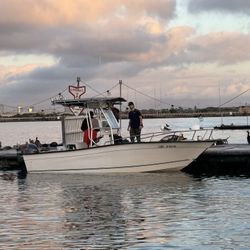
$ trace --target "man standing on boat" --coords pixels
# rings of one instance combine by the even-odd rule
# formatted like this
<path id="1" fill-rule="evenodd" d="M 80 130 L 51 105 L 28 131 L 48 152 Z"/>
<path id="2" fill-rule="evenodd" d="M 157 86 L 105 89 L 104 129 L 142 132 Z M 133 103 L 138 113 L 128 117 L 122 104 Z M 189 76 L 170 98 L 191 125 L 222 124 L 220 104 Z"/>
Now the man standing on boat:
<path id="1" fill-rule="evenodd" d="M 135 107 L 133 102 L 129 102 L 128 105 L 130 110 L 128 116 L 129 119 L 128 130 L 130 133 L 130 139 L 133 144 L 135 141 L 135 136 L 138 143 L 139 142 L 141 141 L 141 130 L 143 127 L 142 115 L 140 111 L 137 109 Z"/>

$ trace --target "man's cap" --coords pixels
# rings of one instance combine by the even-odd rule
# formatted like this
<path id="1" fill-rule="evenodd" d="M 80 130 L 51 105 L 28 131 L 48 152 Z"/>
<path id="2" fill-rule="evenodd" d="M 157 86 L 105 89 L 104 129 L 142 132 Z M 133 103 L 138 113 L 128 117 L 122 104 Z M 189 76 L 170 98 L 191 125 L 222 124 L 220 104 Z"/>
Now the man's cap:
<path id="1" fill-rule="evenodd" d="M 128 106 L 133 105 L 135 104 L 133 102 L 129 102 L 128 105 Z"/>

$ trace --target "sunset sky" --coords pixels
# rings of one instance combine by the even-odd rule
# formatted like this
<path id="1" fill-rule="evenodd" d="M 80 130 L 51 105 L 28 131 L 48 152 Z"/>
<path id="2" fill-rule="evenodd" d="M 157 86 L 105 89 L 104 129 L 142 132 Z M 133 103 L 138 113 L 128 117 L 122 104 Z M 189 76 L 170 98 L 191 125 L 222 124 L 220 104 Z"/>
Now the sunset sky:
<path id="1" fill-rule="evenodd" d="M 221 103 L 225 102 L 246 91 L 248 91 L 226 106 L 236 106 L 250 104 L 250 65 L 250 1 L 241 0 L 75 0 L 0 0 L 0 104 L 11 106 L 28 106 L 34 104 L 40 108 L 50 105 L 49 98 L 64 91 L 69 84 L 75 84 L 77 76 L 81 77 L 82 81 L 88 85 L 86 96 L 95 96 L 106 91 L 116 85 L 120 79 L 124 82 L 123 93 L 124 98 L 136 102 L 137 108 L 170 108 L 169 104 L 182 107 L 202 107 L 219 105 L 219 92 L 221 97 Z M 119 87 L 110 90 L 112 95 L 119 95 Z M 161 104 L 148 96 L 161 100 Z"/>

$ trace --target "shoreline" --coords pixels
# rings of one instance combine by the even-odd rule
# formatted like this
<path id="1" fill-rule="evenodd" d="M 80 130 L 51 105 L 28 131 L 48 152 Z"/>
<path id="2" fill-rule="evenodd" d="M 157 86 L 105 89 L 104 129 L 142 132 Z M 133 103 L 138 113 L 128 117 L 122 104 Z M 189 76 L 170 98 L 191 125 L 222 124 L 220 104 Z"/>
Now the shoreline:
<path id="1" fill-rule="evenodd" d="M 144 119 L 158 119 L 163 118 L 161 119 L 168 118 L 195 118 L 216 117 L 230 117 L 239 116 L 246 117 L 249 115 L 236 112 L 232 113 L 225 112 L 223 113 L 214 112 L 198 113 L 162 113 L 158 112 L 160 113 L 142 113 Z M 24 122 L 45 121 L 60 121 L 62 117 L 62 115 L 57 114 L 59 115 L 47 116 L 29 116 L 9 117 L 0 117 L 0 123 L 9 122 Z M 127 119 L 127 114 L 123 113 L 121 115 L 121 119 Z"/>

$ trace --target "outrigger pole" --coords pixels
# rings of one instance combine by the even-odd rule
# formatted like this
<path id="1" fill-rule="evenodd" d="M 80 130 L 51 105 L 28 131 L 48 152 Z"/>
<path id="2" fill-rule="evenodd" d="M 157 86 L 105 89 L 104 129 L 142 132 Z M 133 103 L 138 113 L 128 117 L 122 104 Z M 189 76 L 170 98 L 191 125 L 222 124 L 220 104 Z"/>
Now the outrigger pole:
<path id="1" fill-rule="evenodd" d="M 120 100 L 120 106 L 119 110 L 120 118 L 119 116 L 120 130 L 120 135 L 121 133 L 122 124 L 121 115 L 121 108 L 122 104 Z M 120 98 L 122 98 L 122 80 L 119 80 L 120 92 Z"/>

